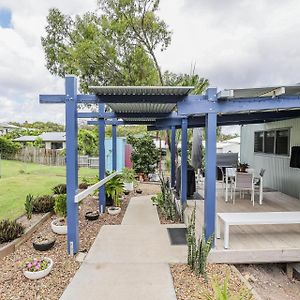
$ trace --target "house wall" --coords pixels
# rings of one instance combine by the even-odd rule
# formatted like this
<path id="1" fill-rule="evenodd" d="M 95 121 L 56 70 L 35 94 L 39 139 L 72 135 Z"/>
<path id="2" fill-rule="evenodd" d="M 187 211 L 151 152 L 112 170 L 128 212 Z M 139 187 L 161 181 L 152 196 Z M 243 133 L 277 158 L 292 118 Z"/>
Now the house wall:
<path id="1" fill-rule="evenodd" d="M 289 167 L 290 161 L 290 156 L 283 156 L 271 154 L 254 153 L 254 131 L 273 129 L 290 128 L 290 147 L 300 145 L 300 118 L 293 119 L 268 123 L 251 125 L 245 125 L 241 127 L 241 162 L 246 162 L 258 173 L 261 168 L 265 168 L 266 170 L 264 177 L 264 186 L 266 186 L 277 190 L 289 195 L 300 199 L 300 169 Z"/>

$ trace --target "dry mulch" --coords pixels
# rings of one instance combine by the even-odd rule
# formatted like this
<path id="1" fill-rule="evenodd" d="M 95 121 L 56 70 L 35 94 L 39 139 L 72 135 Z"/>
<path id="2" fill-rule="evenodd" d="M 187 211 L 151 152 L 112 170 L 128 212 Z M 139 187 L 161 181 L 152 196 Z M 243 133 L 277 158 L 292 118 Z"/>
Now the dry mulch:
<path id="1" fill-rule="evenodd" d="M 54 217 L 42 225 L 28 241 L 23 244 L 13 253 L 0 260 L 0 299 L 45 299 L 49 300 L 54 299 L 59 299 L 68 284 L 73 277 L 76 271 L 80 267 L 80 263 L 76 261 L 74 257 L 69 256 L 66 251 L 67 244 L 66 241 L 66 236 L 56 235 L 51 232 L 50 222 Z M 127 208 L 129 200 L 133 193 L 127 196 L 122 204 L 122 210 L 120 214 L 116 216 L 111 216 L 107 214 L 101 215 L 99 219 L 95 221 L 87 221 L 84 216 L 85 212 L 98 210 L 98 200 L 89 197 L 83 201 L 80 207 L 79 212 L 80 251 L 88 251 L 93 243 L 102 225 L 109 225 L 120 224 Z M 49 275 L 36 281 L 32 281 L 24 277 L 21 265 L 27 258 L 34 257 L 41 257 L 47 256 L 53 259 L 54 263 L 53 269 Z M 56 241 L 54 248 L 45 252 L 36 251 L 32 246 L 32 242 L 39 234 L 51 235 L 55 235 Z"/>
<path id="2" fill-rule="evenodd" d="M 205 300 L 210 299 L 209 296 L 215 299 L 214 296 L 213 285 L 217 283 L 222 286 L 226 277 L 229 276 L 228 287 L 231 295 L 230 299 L 234 299 L 238 295 L 242 296 L 235 299 L 253 300 L 253 297 L 247 288 L 237 275 L 228 265 L 222 264 L 208 264 L 207 269 L 208 280 L 207 283 L 202 276 L 197 276 L 191 271 L 190 267 L 186 264 L 176 264 L 170 266 L 177 298 L 179 300 Z"/>

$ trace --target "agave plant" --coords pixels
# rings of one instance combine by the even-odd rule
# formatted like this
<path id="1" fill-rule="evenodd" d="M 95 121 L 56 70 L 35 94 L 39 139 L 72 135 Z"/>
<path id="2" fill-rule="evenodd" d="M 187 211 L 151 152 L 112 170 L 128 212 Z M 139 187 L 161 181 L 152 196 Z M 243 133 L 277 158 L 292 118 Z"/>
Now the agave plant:
<path id="1" fill-rule="evenodd" d="M 0 243 L 10 242 L 11 241 L 22 235 L 24 231 L 24 226 L 17 222 L 16 220 L 12 221 L 6 219 L 1 221 L 0 222 Z"/>

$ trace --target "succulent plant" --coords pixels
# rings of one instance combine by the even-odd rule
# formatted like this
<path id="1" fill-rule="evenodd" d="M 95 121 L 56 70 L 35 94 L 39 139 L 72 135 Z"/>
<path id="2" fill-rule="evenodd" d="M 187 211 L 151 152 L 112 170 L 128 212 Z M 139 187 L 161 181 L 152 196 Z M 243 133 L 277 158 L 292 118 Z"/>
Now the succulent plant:
<path id="1" fill-rule="evenodd" d="M 25 203 L 24 207 L 25 206 L 26 215 L 29 221 L 32 217 L 33 209 L 33 201 L 34 199 L 32 195 L 30 194 L 29 193 L 26 197 Z"/>
<path id="2" fill-rule="evenodd" d="M 55 198 L 51 195 L 44 195 L 36 197 L 33 201 L 33 212 L 36 213 L 44 213 L 48 212 L 53 211 L 54 207 Z"/>
<path id="3" fill-rule="evenodd" d="M 6 219 L 0 221 L 0 243 L 10 242 L 11 241 L 22 235 L 24 232 L 24 226 L 19 223 L 15 220 L 13 221 Z"/>
<path id="4" fill-rule="evenodd" d="M 67 190 L 66 192 L 67 187 L 66 189 L 66 184 L 59 184 L 55 186 L 54 186 L 52 190 L 54 194 L 66 194 Z"/>

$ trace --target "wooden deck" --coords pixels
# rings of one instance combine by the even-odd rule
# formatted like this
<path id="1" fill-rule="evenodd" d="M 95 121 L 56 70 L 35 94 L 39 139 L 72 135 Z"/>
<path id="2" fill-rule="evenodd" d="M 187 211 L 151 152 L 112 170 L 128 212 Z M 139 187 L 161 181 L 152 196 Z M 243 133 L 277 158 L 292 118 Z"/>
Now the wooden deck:
<path id="1" fill-rule="evenodd" d="M 216 247 L 210 252 L 209 261 L 217 263 L 255 263 L 278 262 L 300 262 L 300 225 L 252 225 L 250 226 L 230 226 L 230 248 L 226 250 L 223 247 L 223 237 L 221 234 L 221 239 L 216 239 Z M 220 185 L 218 182 L 217 212 L 264 212 L 287 211 L 300 211 L 300 200 L 289 196 L 279 192 L 265 192 L 262 206 L 258 204 L 258 194 L 255 198 L 255 206 L 253 207 L 250 199 L 250 195 L 245 195 L 245 199 L 240 199 L 237 193 L 235 206 L 231 201 L 225 203 L 224 196 Z M 200 234 L 203 223 L 204 200 L 196 200 L 196 221 L 198 234 Z M 189 200 L 185 215 L 186 220 L 193 208 L 195 201 Z"/>

